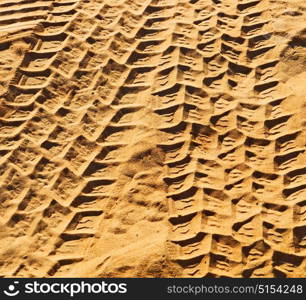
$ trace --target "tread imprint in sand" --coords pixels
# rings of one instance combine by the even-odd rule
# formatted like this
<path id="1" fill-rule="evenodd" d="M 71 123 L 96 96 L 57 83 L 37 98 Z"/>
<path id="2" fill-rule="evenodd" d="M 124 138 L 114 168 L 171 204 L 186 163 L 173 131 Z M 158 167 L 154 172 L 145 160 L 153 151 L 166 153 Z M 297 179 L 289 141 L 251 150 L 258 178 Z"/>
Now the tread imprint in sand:
<path id="1" fill-rule="evenodd" d="M 302 120 L 302 105 L 291 103 L 290 92 L 278 76 L 279 56 L 276 52 L 268 0 L 87 0 L 0 0 L 0 152 L 0 213 L 1 231 L 9 231 L 8 245 L 21 236 L 32 240 L 18 252 L 19 258 L 0 263 L 0 276 L 62 277 L 86 258 L 97 237 L 101 237 L 101 225 L 106 215 L 115 209 L 121 184 L 118 180 L 123 164 L 129 160 L 128 152 L 137 137 L 149 128 L 162 137 L 157 146 L 164 155 L 164 179 L 168 212 L 168 258 L 182 269 L 182 277 L 305 277 L 306 260 L 305 215 L 305 125 Z M 146 115 L 154 116 L 156 122 L 150 122 Z M 13 51 L 17 58 L 12 60 L 8 54 Z M 26 259 L 29 252 L 33 260 Z"/>

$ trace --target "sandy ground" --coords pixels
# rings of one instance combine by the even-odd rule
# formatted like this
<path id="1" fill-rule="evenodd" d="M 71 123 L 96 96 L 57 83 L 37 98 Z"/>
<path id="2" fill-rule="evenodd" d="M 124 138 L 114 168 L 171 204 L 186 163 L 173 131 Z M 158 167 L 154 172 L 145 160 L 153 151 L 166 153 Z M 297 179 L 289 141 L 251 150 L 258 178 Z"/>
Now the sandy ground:
<path id="1" fill-rule="evenodd" d="M 306 4 L 302 0 L 0 0 L 0 277 L 9 277 L 306 277 L 306 160 L 305 156 L 306 42 Z"/>

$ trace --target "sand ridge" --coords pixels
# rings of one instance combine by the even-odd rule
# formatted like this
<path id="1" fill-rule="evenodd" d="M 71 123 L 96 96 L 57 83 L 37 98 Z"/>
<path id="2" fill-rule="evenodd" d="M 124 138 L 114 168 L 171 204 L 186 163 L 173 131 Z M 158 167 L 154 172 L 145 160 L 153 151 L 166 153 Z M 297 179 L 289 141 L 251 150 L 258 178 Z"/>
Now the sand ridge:
<path id="1" fill-rule="evenodd" d="M 305 227 L 305 87 L 306 61 L 305 40 L 306 8 L 302 1 L 258 0 L 86 0 L 10 0 L 0 2 L 0 234 L 0 275 L 4 277 L 101 277 L 302 277 L 306 276 Z"/>

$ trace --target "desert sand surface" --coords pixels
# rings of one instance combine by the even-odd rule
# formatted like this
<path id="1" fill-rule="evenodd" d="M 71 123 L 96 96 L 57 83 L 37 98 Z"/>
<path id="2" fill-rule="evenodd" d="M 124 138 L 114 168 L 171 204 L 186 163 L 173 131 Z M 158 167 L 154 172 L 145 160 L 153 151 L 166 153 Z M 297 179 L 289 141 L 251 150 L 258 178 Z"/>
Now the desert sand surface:
<path id="1" fill-rule="evenodd" d="M 306 121 L 306 4 L 303 0 L 0 0 L 0 277 L 306 277 L 306 155 L 305 151 Z"/>

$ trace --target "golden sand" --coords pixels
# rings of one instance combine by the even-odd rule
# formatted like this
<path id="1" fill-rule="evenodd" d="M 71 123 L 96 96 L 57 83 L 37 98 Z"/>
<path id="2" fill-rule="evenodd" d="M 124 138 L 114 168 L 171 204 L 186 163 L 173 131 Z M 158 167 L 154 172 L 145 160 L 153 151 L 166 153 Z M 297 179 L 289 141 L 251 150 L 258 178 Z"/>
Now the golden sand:
<path id="1" fill-rule="evenodd" d="M 306 159 L 305 155 L 306 37 L 306 6 L 304 0 L 6 0 L 0 0 L 0 277 L 306 277 Z"/>

